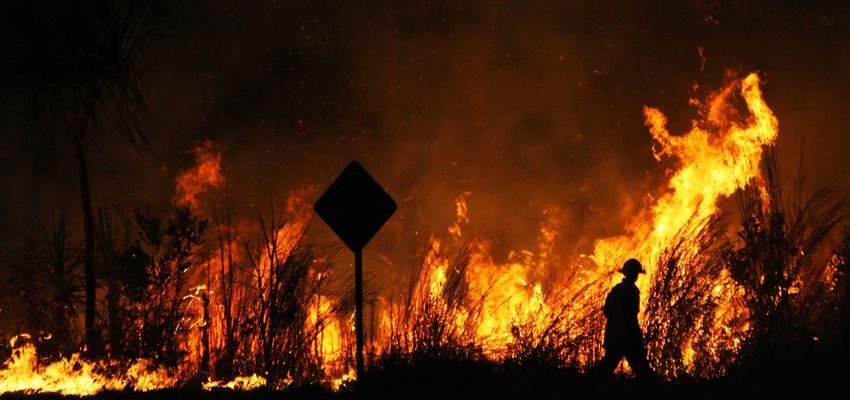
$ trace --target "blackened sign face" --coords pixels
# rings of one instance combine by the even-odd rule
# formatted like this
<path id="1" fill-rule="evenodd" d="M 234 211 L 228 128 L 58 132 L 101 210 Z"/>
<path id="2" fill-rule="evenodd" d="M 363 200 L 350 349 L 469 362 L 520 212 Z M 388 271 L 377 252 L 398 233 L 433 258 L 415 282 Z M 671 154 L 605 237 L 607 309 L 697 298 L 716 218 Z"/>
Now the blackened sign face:
<path id="1" fill-rule="evenodd" d="M 397 205 L 375 179 L 371 177 L 362 165 L 355 161 L 349 164 L 319 198 L 314 207 L 315 211 L 353 252 L 359 252 L 372 238 L 380 229 L 397 209 Z"/>

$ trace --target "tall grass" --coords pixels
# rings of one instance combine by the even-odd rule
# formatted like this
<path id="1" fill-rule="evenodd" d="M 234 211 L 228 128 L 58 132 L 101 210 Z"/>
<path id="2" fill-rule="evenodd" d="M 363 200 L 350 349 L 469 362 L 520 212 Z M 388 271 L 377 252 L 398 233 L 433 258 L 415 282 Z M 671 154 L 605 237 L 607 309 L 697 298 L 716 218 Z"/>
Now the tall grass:
<path id="1" fill-rule="evenodd" d="M 817 323 L 830 308 L 826 304 L 829 300 L 833 275 L 830 259 L 832 250 L 828 246 L 830 237 L 836 233 L 836 227 L 847 219 L 848 203 L 846 198 L 835 190 L 820 189 L 804 199 L 802 173 L 798 174 L 794 187 L 795 191 L 790 200 L 786 199 L 773 151 L 767 151 L 764 163 L 763 183 L 749 185 L 737 195 L 741 220 L 737 247 L 726 255 L 732 277 L 744 288 L 752 326 L 752 335 L 748 346 L 748 355 L 781 353 L 795 344 L 810 341 L 819 335 Z"/>
<path id="2" fill-rule="evenodd" d="M 482 358 L 481 348 L 475 342 L 475 323 L 481 299 L 473 299 L 469 293 L 467 274 L 470 263 L 469 247 L 464 245 L 444 267 L 435 260 L 442 256 L 438 241 L 431 241 L 415 257 L 414 272 L 400 306 L 391 308 L 391 326 L 381 363 L 388 364 L 403 362 L 408 363 L 427 358 Z M 444 275 L 440 275 L 435 269 L 445 267 Z M 439 282 L 433 280 L 437 276 L 445 279 Z"/>
<path id="3" fill-rule="evenodd" d="M 689 375 L 712 377 L 721 375 L 732 360 L 735 350 L 730 338 L 723 338 L 724 329 L 739 329 L 745 321 L 719 320 L 717 316 L 725 294 L 731 289 L 728 274 L 724 274 L 725 263 L 722 257 L 730 246 L 724 236 L 724 224 L 720 216 L 704 220 L 693 219 L 678 232 L 669 245 L 661 254 L 651 282 L 644 318 L 646 325 L 645 341 L 647 345 L 648 357 L 655 371 L 665 377 L 674 378 Z"/>

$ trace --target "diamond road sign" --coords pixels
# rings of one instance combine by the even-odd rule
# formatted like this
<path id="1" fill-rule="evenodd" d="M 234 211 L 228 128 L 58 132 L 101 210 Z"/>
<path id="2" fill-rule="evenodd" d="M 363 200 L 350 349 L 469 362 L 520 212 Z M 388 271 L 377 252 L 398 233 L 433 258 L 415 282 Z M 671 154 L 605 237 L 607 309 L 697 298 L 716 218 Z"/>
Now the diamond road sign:
<path id="1" fill-rule="evenodd" d="M 362 249 L 380 229 L 397 209 L 396 203 L 359 163 L 351 162 L 320 197 L 313 207 L 316 212 L 355 254 L 355 316 L 357 380 L 362 378 L 365 366 L 363 356 L 364 339 L 363 328 Z"/>
<path id="2" fill-rule="evenodd" d="M 353 252 L 359 252 L 372 238 L 397 209 L 396 203 L 376 181 L 368 173 L 358 162 L 354 161 L 347 166 L 314 205 L 315 211 Z"/>

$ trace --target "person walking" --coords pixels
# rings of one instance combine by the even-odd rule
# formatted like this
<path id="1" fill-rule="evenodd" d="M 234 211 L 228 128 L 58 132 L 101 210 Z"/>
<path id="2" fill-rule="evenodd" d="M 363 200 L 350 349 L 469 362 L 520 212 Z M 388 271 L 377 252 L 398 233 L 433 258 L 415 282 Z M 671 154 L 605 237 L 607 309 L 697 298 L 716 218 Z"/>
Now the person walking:
<path id="1" fill-rule="evenodd" d="M 619 272 L 623 274 L 623 280 L 610 291 L 606 298 L 603 311 L 607 320 L 605 330 L 603 347 L 606 351 L 598 367 L 601 374 L 605 376 L 612 376 L 614 371 L 621 359 L 625 357 L 636 376 L 642 379 L 652 379 L 654 375 L 647 360 L 646 350 L 641 329 L 638 322 L 638 316 L 640 305 L 640 292 L 636 284 L 639 274 L 646 273 L 639 261 L 633 258 L 625 262 Z"/>

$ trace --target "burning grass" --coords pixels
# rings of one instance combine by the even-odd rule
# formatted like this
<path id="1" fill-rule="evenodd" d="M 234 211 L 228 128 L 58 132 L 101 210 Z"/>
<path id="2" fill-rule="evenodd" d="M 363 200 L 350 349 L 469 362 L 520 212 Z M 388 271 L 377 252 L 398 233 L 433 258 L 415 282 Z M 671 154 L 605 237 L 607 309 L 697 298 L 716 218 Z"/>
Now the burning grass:
<path id="1" fill-rule="evenodd" d="M 685 135 L 670 135 L 660 110 L 645 108 L 646 123 L 656 142 L 656 157 L 673 157 L 678 163 L 662 193 L 627 225 L 625 234 L 596 241 L 594 256 L 564 260 L 553 247 L 562 225 L 556 207 L 541 212 L 537 249 L 510 251 L 503 261 L 492 257 L 493 242 L 467 233 L 470 191 L 456 198 L 457 221 L 442 235 L 435 234 L 416 252 L 406 291 L 371 294 L 367 349 L 374 377 L 460 365 L 485 380 L 495 376 L 510 380 L 531 374 L 569 380 L 589 371 L 602 355 L 602 303 L 622 259 L 638 255 L 649 269 L 642 281 L 642 321 L 652 366 L 664 379 L 717 379 L 755 355 L 825 337 L 847 314 L 846 273 L 850 233 L 834 253 L 829 242 L 846 215 L 846 201 L 832 192 L 820 191 L 806 201 L 783 202 L 774 161 L 769 150 L 778 132 L 778 122 L 762 98 L 757 74 L 734 80 L 699 104 L 701 117 Z M 353 376 L 353 307 L 348 280 L 332 266 L 337 248 L 317 242 L 309 233 L 311 188 L 291 192 L 281 213 L 274 205 L 249 217 L 237 216 L 223 186 L 220 149 L 207 142 L 194 149 L 198 164 L 176 178 L 175 206 L 169 212 L 101 210 L 97 227 L 104 313 L 99 316 L 107 354 L 90 351 L 86 359 L 75 353 L 81 334 L 75 320 L 81 308 L 78 249 L 61 221 L 51 233 L 31 238 L 7 251 L 6 302 L 23 310 L 20 329 L 39 333 L 23 341 L 13 340 L 0 379 L 0 392 L 47 392 L 85 394 L 129 388 L 141 391 L 193 384 L 197 388 L 278 389 L 316 385 L 344 390 Z M 722 216 L 717 201 L 738 192 L 741 221 Z"/>

